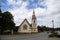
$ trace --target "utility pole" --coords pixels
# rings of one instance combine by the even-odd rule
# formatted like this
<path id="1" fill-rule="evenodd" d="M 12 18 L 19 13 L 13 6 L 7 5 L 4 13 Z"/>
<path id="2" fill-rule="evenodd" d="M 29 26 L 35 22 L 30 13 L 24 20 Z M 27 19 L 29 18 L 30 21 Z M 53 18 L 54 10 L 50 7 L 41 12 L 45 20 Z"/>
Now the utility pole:
<path id="1" fill-rule="evenodd" d="M 52 32 L 54 32 L 54 20 L 52 20 L 52 25 L 53 29 Z"/>

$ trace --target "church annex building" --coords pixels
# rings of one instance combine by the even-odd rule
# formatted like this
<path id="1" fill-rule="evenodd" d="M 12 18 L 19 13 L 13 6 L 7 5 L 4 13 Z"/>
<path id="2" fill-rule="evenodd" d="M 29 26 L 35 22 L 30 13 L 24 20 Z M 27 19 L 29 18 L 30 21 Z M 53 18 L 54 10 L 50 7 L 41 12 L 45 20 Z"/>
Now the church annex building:
<path id="1" fill-rule="evenodd" d="M 38 32 L 37 25 L 37 21 L 34 10 L 33 11 L 32 20 L 31 24 L 32 23 L 31 25 L 27 20 L 28 19 L 24 19 L 24 21 L 20 24 L 18 29 L 18 33 L 34 33 Z"/>

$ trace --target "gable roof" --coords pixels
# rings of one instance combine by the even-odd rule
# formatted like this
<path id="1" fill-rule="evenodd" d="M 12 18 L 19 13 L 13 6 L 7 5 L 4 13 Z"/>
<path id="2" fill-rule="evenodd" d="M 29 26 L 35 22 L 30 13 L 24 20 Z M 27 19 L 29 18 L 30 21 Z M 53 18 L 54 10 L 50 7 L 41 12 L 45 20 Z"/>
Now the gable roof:
<path id="1" fill-rule="evenodd" d="M 25 21 L 26 21 L 31 28 L 31 23 L 30 25 L 28 21 L 26 20 L 28 19 L 23 19 L 25 20 L 20 24 L 19 28 L 24 22 Z"/>

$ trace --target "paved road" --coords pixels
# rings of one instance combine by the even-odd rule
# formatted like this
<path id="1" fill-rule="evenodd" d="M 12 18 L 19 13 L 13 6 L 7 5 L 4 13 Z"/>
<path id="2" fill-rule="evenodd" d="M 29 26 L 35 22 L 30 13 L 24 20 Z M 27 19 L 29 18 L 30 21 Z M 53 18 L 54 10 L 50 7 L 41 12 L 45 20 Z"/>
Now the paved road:
<path id="1" fill-rule="evenodd" d="M 11 35 L 13 36 L 9 35 L 4 35 L 6 36 L 2 35 L 4 36 L 0 36 L 0 40 L 49 40 L 48 35 L 48 33 L 44 32 L 42 33 L 32 34 L 30 34 L 26 35 L 28 34 L 24 35 L 26 34 L 22 35 Z M 51 40 L 52 40 L 52 39 L 51 38 Z"/>

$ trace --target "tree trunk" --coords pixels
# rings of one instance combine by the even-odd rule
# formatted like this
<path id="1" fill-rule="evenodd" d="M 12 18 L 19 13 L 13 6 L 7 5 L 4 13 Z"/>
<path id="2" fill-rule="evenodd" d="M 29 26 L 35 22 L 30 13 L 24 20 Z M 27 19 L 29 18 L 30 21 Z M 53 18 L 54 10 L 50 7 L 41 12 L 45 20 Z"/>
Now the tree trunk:
<path id="1" fill-rule="evenodd" d="M 11 33 L 13 36 L 13 30 L 12 28 Z"/>

